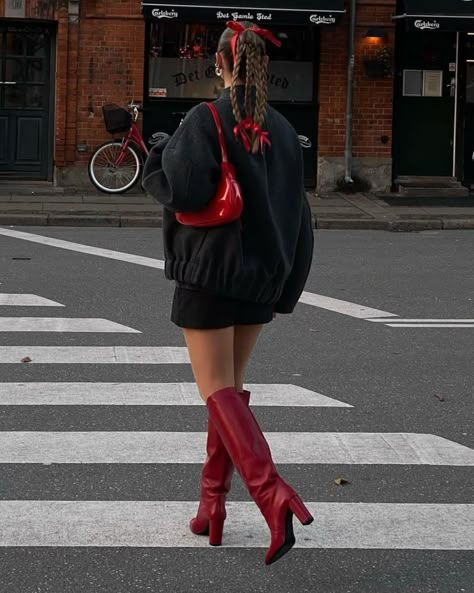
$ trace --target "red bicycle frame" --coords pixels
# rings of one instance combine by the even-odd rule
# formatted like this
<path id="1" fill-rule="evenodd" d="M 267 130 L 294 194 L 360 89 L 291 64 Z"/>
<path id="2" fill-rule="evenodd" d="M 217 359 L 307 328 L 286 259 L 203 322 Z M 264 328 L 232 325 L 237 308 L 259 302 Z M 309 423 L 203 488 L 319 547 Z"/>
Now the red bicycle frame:
<path id="1" fill-rule="evenodd" d="M 127 147 L 131 142 L 137 145 L 141 151 L 147 158 L 149 154 L 149 151 L 138 128 L 134 122 L 132 122 L 130 129 L 127 135 L 122 142 L 122 148 L 117 158 L 115 165 L 119 166 L 123 160 L 126 152 Z"/>

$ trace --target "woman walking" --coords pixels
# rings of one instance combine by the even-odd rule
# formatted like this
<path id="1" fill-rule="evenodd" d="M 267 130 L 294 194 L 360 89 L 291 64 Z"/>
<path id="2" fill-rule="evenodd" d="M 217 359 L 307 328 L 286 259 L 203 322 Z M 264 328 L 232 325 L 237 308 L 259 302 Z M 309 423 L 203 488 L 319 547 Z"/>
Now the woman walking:
<path id="1" fill-rule="evenodd" d="M 183 330 L 197 386 L 208 408 L 207 457 L 203 468 L 199 509 L 190 526 L 194 534 L 209 536 L 210 545 L 221 545 L 225 517 L 225 501 L 235 466 L 268 524 L 272 540 L 264 561 L 271 565 L 294 546 L 293 514 L 306 526 L 314 520 L 297 494 L 277 473 L 268 444 L 249 406 L 250 393 L 244 390 L 245 369 L 263 326 L 271 321 L 276 313 L 292 313 L 302 292 L 310 269 L 313 250 L 313 236 L 310 213 L 304 189 L 302 153 L 297 134 L 285 118 L 268 105 L 266 41 L 280 45 L 270 32 L 248 23 L 229 22 L 220 40 L 216 57 L 216 73 L 223 78 L 225 89 L 214 105 L 221 121 L 230 162 L 234 165 L 243 196 L 243 211 L 239 220 L 210 228 L 198 228 L 177 222 L 176 213 L 198 213 L 205 209 L 214 197 L 220 181 L 222 156 L 215 122 L 208 106 L 203 103 L 191 110 L 175 134 L 155 147 L 145 166 L 144 188 L 164 205 L 164 237 L 167 278 L 176 282 L 171 319 Z"/>

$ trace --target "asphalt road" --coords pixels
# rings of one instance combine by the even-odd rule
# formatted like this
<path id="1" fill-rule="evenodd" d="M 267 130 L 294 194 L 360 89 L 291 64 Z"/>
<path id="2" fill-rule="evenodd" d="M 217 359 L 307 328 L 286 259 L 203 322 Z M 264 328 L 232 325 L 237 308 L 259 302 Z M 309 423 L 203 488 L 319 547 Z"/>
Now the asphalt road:
<path id="1" fill-rule="evenodd" d="M 193 444 L 184 437 L 205 431 L 205 408 L 198 405 L 160 405 L 149 401 L 134 405 L 132 384 L 192 383 L 192 375 L 188 364 L 105 364 L 95 361 L 105 347 L 144 348 L 183 348 L 181 332 L 168 321 L 172 290 L 159 268 L 162 252 L 160 231 L 148 229 L 1 228 L 0 233 L 0 591 L 11 593 L 253 592 L 276 593 L 474 593 L 474 510 L 473 497 L 474 440 L 472 414 L 474 343 L 474 231 L 397 234 L 372 231 L 317 231 L 316 254 L 304 301 L 292 317 L 280 316 L 263 334 L 248 372 L 248 382 L 284 394 L 287 384 L 307 390 L 300 394 L 307 404 L 257 405 L 254 409 L 264 430 L 274 437 L 281 472 L 313 507 L 317 517 L 312 527 L 298 531 L 300 547 L 272 567 L 264 567 L 259 517 L 237 530 L 229 516 L 226 547 L 210 549 L 179 525 L 170 524 L 158 514 L 181 517 L 180 504 L 198 499 L 200 465 L 194 461 Z M 143 444 L 144 434 L 171 434 L 177 444 L 176 463 L 158 462 Z M 237 523 L 250 498 L 237 477 L 230 498 Z M 95 389 L 104 384 L 124 384 L 126 403 L 108 402 Z M 64 307 L 20 305 L 22 294 L 45 298 Z M 107 439 L 114 433 L 130 444 L 117 452 Z M 92 384 L 88 403 L 82 390 L 70 392 L 72 383 Z M 53 350 L 59 361 L 39 362 Z M 52 397 L 50 384 L 67 384 Z M 45 237 L 68 242 L 46 245 Z M 334 481 L 342 476 L 349 483 L 339 487 Z M 121 324 L 104 331 L 104 321 Z M 75 331 L 68 331 L 69 320 L 76 320 Z M 81 355 L 89 356 L 89 363 L 78 364 Z M 329 397 L 322 406 L 316 393 Z M 81 449 L 73 439 L 83 434 Z"/>

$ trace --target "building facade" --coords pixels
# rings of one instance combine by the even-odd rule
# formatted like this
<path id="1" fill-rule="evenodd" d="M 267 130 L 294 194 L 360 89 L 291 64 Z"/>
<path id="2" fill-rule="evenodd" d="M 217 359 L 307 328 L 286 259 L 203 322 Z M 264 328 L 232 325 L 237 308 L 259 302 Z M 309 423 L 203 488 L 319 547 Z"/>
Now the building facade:
<path id="1" fill-rule="evenodd" d="M 472 129 L 474 122 L 474 40 L 473 3 L 469 0 L 356 0 L 352 111 L 347 109 L 352 2 L 341 0 L 291 0 L 253 0 L 256 9 L 237 8 L 248 6 L 246 0 L 220 0 L 218 9 L 213 1 L 197 0 L 167 4 L 161 0 L 80 0 L 0 0 L 0 178 L 53 180 L 59 185 L 88 186 L 87 162 L 94 148 L 109 138 L 103 124 L 101 107 L 109 102 L 124 106 L 133 99 L 144 104 L 142 127 L 145 140 L 158 131 L 173 132 L 184 114 L 197 102 L 215 97 L 220 87 L 214 72 L 214 56 L 218 36 L 229 18 L 253 20 L 272 29 L 283 42 L 282 50 L 271 50 L 270 95 L 272 103 L 294 124 L 304 149 L 307 186 L 333 190 L 343 179 L 348 157 L 346 140 L 349 129 L 352 135 L 351 174 L 377 190 L 389 189 L 399 176 L 422 175 L 453 176 L 465 182 L 474 181 Z"/>

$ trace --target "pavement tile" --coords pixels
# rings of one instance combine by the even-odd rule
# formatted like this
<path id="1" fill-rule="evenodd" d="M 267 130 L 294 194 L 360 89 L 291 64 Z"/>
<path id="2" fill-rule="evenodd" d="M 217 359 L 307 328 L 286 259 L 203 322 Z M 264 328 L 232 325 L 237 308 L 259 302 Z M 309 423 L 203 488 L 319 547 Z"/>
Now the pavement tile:
<path id="1" fill-rule="evenodd" d="M 13 194 L 10 198 L 10 202 L 15 203 L 37 204 L 38 203 L 83 203 L 82 196 L 78 194 L 76 195 L 64 195 L 66 194 L 58 195 L 52 195 L 44 196 L 20 194 Z"/>
<path id="2" fill-rule="evenodd" d="M 122 213 L 139 213 L 145 216 L 150 215 L 157 215 L 162 213 L 162 207 L 156 204 L 148 204 L 144 205 L 134 204 L 130 204 L 116 204 L 116 210 Z"/>
<path id="3" fill-rule="evenodd" d="M 85 194 L 82 196 L 82 200 L 84 203 L 105 204 L 111 203 L 114 204 L 118 203 L 129 204 L 156 204 L 156 202 L 151 198 L 144 195 L 135 195 L 137 196 L 124 195 L 108 196 L 104 194 L 100 195 L 89 195 Z"/>

